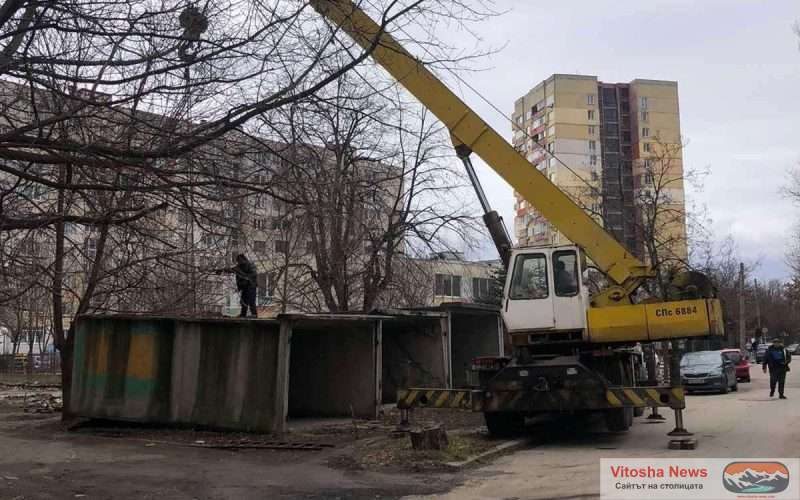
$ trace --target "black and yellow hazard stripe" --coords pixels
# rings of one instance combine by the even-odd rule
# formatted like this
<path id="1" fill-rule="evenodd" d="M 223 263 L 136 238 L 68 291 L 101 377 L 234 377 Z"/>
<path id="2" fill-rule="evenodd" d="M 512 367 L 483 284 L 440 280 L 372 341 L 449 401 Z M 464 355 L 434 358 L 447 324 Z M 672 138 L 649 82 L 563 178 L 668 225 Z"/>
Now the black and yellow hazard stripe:
<path id="1" fill-rule="evenodd" d="M 467 409 L 471 408 L 471 403 L 472 399 L 470 390 L 440 389 L 414 388 L 398 390 L 397 407 L 401 409 L 408 409 L 417 407 L 440 408 L 462 408 Z"/>
<path id="2" fill-rule="evenodd" d="M 609 388 L 606 392 L 606 398 L 609 404 L 613 407 L 656 407 L 685 408 L 685 395 L 683 387 L 620 387 L 616 388 Z"/>

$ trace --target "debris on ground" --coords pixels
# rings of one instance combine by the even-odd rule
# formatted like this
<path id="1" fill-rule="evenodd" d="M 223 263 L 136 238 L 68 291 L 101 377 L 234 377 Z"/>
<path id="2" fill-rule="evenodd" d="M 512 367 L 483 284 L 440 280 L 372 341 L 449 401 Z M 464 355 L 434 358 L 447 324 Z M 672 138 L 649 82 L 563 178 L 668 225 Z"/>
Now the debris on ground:
<path id="1" fill-rule="evenodd" d="M 279 436 L 268 434 L 233 432 L 218 430 L 202 430 L 187 428 L 173 428 L 111 422 L 89 421 L 77 427 L 73 432 L 101 437 L 143 442 L 147 448 L 160 445 L 232 450 L 255 449 L 298 451 L 318 451 L 335 446 L 334 439 L 325 435 L 310 436 L 306 435 L 299 436 L 291 435 Z"/>
<path id="2" fill-rule="evenodd" d="M 62 409 L 62 397 L 50 394 L 33 394 L 25 398 L 23 410 L 27 413 L 51 413 L 60 412 Z"/>
<path id="3" fill-rule="evenodd" d="M 60 412 L 63 406 L 61 392 L 59 386 L 52 384 L 42 384 L 35 381 L 29 383 L 0 383 L 0 401 L 4 401 L 8 403 L 12 406 L 22 408 L 25 413 L 51 413 Z"/>

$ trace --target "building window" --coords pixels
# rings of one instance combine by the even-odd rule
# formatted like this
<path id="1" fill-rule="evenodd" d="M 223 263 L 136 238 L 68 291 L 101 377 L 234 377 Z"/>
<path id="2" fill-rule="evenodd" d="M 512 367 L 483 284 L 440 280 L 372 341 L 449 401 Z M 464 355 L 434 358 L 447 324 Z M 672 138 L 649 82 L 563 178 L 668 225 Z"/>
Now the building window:
<path id="1" fill-rule="evenodd" d="M 597 165 L 597 155 L 590 155 L 590 165 Z"/>
<path id="2" fill-rule="evenodd" d="M 594 103 L 594 96 L 593 94 L 589 94 L 588 96 L 587 94 L 587 105 L 593 105 Z"/>
<path id="3" fill-rule="evenodd" d="M 588 141 L 590 151 L 596 151 L 596 141 L 592 140 Z"/>
<path id="4" fill-rule="evenodd" d="M 461 276 L 457 276 L 442 274 L 435 274 L 435 295 L 440 296 L 461 297 Z"/>
<path id="5" fill-rule="evenodd" d="M 648 128 L 644 127 L 646 128 L 642 128 L 642 137 L 649 137 L 649 128 Z"/>
<path id="6" fill-rule="evenodd" d="M 257 253 L 262 254 L 266 253 L 267 249 L 267 241 L 255 240 L 253 243 L 254 247 L 254 251 Z"/>
<path id="7" fill-rule="evenodd" d="M 641 106 L 640 104 L 641 109 L 645 110 L 648 109 L 648 97 L 644 96 L 643 95 L 640 99 Z"/>
<path id="8" fill-rule="evenodd" d="M 271 230 L 276 231 L 280 230 L 283 231 L 288 231 L 291 225 L 290 221 L 284 217 L 277 216 L 271 217 L 270 228 Z"/>
<path id="9" fill-rule="evenodd" d="M 255 229 L 260 230 L 265 230 L 267 227 L 267 223 L 266 219 L 262 218 L 257 218 L 253 220 L 253 225 Z"/>
<path id="10" fill-rule="evenodd" d="M 241 213 L 241 209 L 239 206 L 228 204 L 224 208 L 224 216 L 228 219 L 239 219 Z"/>
<path id="11" fill-rule="evenodd" d="M 588 129 L 588 135 L 592 135 L 591 136 L 595 135 L 595 126 L 589 126 Z"/>
<path id="12" fill-rule="evenodd" d="M 651 152 L 651 143 L 645 143 L 644 142 L 643 147 L 644 152 Z"/>
<path id="13" fill-rule="evenodd" d="M 641 114 L 641 121 L 646 122 L 647 122 L 649 117 L 649 113 L 646 111 L 641 111 L 640 116 Z"/>
<path id="14" fill-rule="evenodd" d="M 654 177 L 652 172 L 646 172 L 643 176 L 643 184 L 646 185 L 650 185 L 654 184 Z"/>
<path id="15" fill-rule="evenodd" d="M 554 151 L 554 142 L 551 142 L 547 144 L 547 150 L 551 153 L 555 152 Z"/>
<path id="16" fill-rule="evenodd" d="M 595 119 L 595 114 L 594 110 L 588 110 L 587 113 L 587 119 L 591 121 Z"/>
<path id="17" fill-rule="evenodd" d="M 491 284 L 492 280 L 487 278 L 476 278 L 478 277 L 472 279 L 472 294 L 474 300 L 488 299 L 490 297 L 491 289 Z"/>
<path id="18" fill-rule="evenodd" d="M 289 250 L 289 242 L 285 240 L 275 240 L 275 252 L 287 254 Z"/>
<path id="19" fill-rule="evenodd" d="M 648 170 L 653 168 L 653 161 L 648 159 L 646 160 L 644 160 L 644 168 Z"/>
<path id="20" fill-rule="evenodd" d="M 591 173 L 591 180 L 594 181 L 598 181 L 599 179 L 599 175 L 597 171 L 596 170 L 592 170 Z"/>
<path id="21" fill-rule="evenodd" d="M 96 254 L 97 250 L 97 238 L 87 238 L 85 246 L 86 248 L 86 255 L 90 258 L 94 258 Z M 34 242 L 30 239 L 31 243 Z"/>

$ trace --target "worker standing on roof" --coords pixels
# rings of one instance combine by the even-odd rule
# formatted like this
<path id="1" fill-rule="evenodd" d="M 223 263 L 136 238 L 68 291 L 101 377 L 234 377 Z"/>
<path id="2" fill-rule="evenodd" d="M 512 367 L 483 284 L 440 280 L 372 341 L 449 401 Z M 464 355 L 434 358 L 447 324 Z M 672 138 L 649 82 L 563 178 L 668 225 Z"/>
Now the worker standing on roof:
<path id="1" fill-rule="evenodd" d="M 241 312 L 239 317 L 246 317 L 249 309 L 253 317 L 257 317 L 256 303 L 257 287 L 257 271 L 255 265 L 243 254 L 238 254 L 235 258 L 236 265 L 233 267 L 220 269 L 216 271 L 218 274 L 225 273 L 230 273 L 235 274 L 237 289 L 240 294 Z"/>

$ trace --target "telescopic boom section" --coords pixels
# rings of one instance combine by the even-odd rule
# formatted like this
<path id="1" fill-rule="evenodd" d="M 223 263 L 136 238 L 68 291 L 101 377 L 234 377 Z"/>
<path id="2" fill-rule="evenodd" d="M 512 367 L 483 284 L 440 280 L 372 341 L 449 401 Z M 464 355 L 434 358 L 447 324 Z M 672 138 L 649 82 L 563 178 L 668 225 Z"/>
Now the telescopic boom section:
<path id="1" fill-rule="evenodd" d="M 449 130 L 456 147 L 465 147 L 477 154 L 547 219 L 555 227 L 570 240 L 581 247 L 594 264 L 615 283 L 630 291 L 636 288 L 632 285 L 652 276 L 651 271 L 608 233 L 592 218 L 475 113 L 441 81 L 350 0 L 311 0 L 311 5 L 328 20 L 345 32 L 364 49 L 370 51 L 373 58 L 438 118 Z"/>

